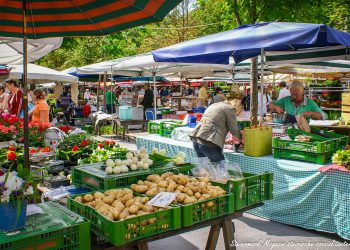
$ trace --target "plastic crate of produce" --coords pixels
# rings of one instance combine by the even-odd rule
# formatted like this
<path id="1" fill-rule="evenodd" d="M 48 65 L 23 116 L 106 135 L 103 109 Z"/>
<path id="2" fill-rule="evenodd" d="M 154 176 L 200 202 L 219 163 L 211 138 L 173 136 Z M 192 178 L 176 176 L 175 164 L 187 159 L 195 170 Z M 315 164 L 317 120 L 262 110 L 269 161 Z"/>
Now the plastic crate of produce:
<path id="1" fill-rule="evenodd" d="M 179 127 L 183 127 L 185 125 L 182 125 L 182 121 L 172 121 L 168 122 L 162 122 L 161 125 L 160 134 L 161 136 L 170 138 L 171 136 L 171 134 L 175 128 Z"/>
<path id="2" fill-rule="evenodd" d="M 214 198 L 208 199 L 203 201 L 185 205 L 181 205 L 182 226 L 187 227 L 192 225 L 198 223 L 218 217 L 224 215 L 229 214 L 234 212 L 234 193 L 228 193 L 228 194 Z"/>
<path id="3" fill-rule="evenodd" d="M 148 126 L 147 124 L 148 132 L 148 133 L 153 134 L 160 134 L 161 126 L 162 125 L 158 122 L 150 121 L 148 121 Z"/>
<path id="4" fill-rule="evenodd" d="M 272 143 L 272 147 L 286 150 L 301 151 L 303 152 L 318 153 L 332 152 L 338 149 L 338 140 L 334 139 L 330 139 L 322 136 L 310 133 L 305 132 L 301 130 L 295 129 L 288 129 L 288 134 L 293 141 L 287 140 L 283 140 L 279 138 L 273 138 Z M 299 135 L 303 135 L 310 136 L 312 141 L 308 142 L 304 142 L 294 141 L 295 137 Z"/>
<path id="5" fill-rule="evenodd" d="M 273 151 L 273 157 L 275 158 L 279 158 L 286 159 L 303 161 L 310 162 L 317 164 L 324 165 L 330 162 L 333 155 L 336 151 L 329 152 L 323 153 L 316 153 L 299 151 L 287 150 L 278 148 L 274 148 Z"/>
<path id="6" fill-rule="evenodd" d="M 335 134 L 337 133 L 332 132 L 322 129 L 314 127 L 312 127 L 311 130 L 314 134 L 315 133 L 319 134 L 328 138 L 334 139 L 338 141 L 337 148 L 337 149 L 341 149 L 347 146 L 349 142 L 349 137 L 345 135 Z"/>
<path id="7" fill-rule="evenodd" d="M 22 249 L 40 249 L 45 250 L 62 249 L 73 249 L 90 250 L 90 222 L 78 215 L 57 203 L 51 202 L 41 203 L 36 205 L 43 210 L 44 213 L 34 214 L 27 217 L 25 228 L 15 233 L 0 232 L 0 249 L 9 249 L 13 250 Z"/>
<path id="8" fill-rule="evenodd" d="M 255 205 L 262 202 L 266 200 L 271 200 L 273 197 L 273 174 L 268 172 L 260 174 L 243 173 L 243 179 L 230 180 L 225 184 L 215 183 L 235 195 L 234 210 L 237 211 L 250 206 Z"/>
<path id="9" fill-rule="evenodd" d="M 138 180 L 143 180 L 147 178 L 147 176 L 153 173 L 161 173 L 169 171 L 176 173 L 180 173 L 189 174 L 193 166 L 192 164 L 185 164 L 181 166 L 177 167 L 172 165 L 144 170 L 129 171 L 128 173 L 120 174 L 112 174 L 108 175 L 103 168 L 103 164 L 89 164 L 75 167 L 72 172 L 72 183 L 77 187 L 86 187 L 92 190 L 100 190 L 104 191 L 110 189 L 118 187 L 126 187 L 131 185 L 137 183 Z"/>
<path id="10" fill-rule="evenodd" d="M 177 229 L 181 227 L 181 207 L 175 206 L 165 210 L 159 211 L 144 215 L 139 216 L 121 221 L 113 221 L 108 219 L 99 213 L 93 208 L 78 202 L 74 201 L 74 196 L 71 197 L 68 197 L 68 207 L 73 211 L 83 216 L 91 221 L 91 230 L 97 235 L 103 238 L 116 246 L 123 245 L 130 242 L 162 233 L 168 231 Z M 144 223 L 151 219 L 155 219 L 155 223 L 151 224 Z"/>

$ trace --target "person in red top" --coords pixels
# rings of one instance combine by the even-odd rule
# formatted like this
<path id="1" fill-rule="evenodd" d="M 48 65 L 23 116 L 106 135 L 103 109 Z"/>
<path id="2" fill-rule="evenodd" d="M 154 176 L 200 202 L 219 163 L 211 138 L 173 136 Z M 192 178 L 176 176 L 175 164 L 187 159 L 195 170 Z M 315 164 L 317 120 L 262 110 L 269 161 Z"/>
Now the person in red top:
<path id="1" fill-rule="evenodd" d="M 88 101 L 85 101 L 85 105 L 83 107 L 83 114 L 84 118 L 88 118 L 91 112 L 91 107 Z"/>
<path id="2" fill-rule="evenodd" d="M 5 79 L 6 88 L 11 92 L 9 97 L 8 100 L 8 112 L 12 115 L 19 116 L 22 109 L 22 104 L 23 92 L 17 87 L 17 83 L 15 80 L 11 79 L 7 79 L 6 81 Z"/>

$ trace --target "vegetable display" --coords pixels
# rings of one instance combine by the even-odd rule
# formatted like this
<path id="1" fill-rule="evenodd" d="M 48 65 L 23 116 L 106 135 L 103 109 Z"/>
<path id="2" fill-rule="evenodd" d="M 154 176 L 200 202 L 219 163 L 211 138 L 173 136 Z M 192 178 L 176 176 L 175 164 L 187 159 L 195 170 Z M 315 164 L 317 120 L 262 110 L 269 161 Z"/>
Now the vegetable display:
<path id="1" fill-rule="evenodd" d="M 205 177 L 195 178 L 182 174 L 176 175 L 170 172 L 168 172 L 161 175 L 149 175 L 145 181 L 140 180 L 135 184 L 131 185 L 131 189 L 135 192 L 147 195 L 148 196 L 154 196 L 161 192 L 176 192 L 177 194 L 176 198 L 174 203 L 187 204 L 193 203 L 195 202 L 217 197 L 225 194 L 226 192 L 220 187 L 214 186 L 209 182 L 209 178 Z"/>
<path id="2" fill-rule="evenodd" d="M 350 169 L 350 149 L 343 149 L 345 150 L 340 150 L 335 153 L 332 158 L 332 162 L 337 165 L 346 167 L 349 171 Z"/>
<path id="3" fill-rule="evenodd" d="M 77 202 L 83 203 L 94 208 L 98 212 L 110 220 L 115 221 L 121 221 L 138 216 L 143 215 L 162 210 L 165 208 L 158 208 L 147 204 L 150 198 L 146 197 L 134 196 L 133 191 L 129 189 L 125 188 L 126 189 L 114 189 L 108 190 L 103 193 L 98 191 L 98 192 L 93 193 L 75 197 L 74 200 Z M 156 223 L 156 218 L 152 218 L 141 222 L 142 227 L 143 226 Z"/>

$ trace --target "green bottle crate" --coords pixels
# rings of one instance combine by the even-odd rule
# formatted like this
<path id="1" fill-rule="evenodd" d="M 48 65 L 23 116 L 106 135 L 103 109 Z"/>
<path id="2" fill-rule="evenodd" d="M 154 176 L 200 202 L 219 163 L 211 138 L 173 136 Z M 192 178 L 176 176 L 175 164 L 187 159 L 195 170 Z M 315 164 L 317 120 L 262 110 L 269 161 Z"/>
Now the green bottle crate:
<path id="1" fill-rule="evenodd" d="M 148 131 L 148 133 L 153 134 L 160 134 L 161 128 L 161 123 L 159 122 L 149 121 L 147 125 Z"/>
<path id="2" fill-rule="evenodd" d="M 317 164 L 324 165 L 330 162 L 333 155 L 336 151 L 329 152 L 323 153 L 317 153 L 298 151 L 290 150 L 286 150 L 278 148 L 273 148 L 273 157 L 275 158 L 279 158 L 286 159 L 303 161 L 310 162 Z"/>
<path id="3" fill-rule="evenodd" d="M 338 149 L 338 145 L 339 143 L 337 139 L 324 137 L 319 135 L 314 134 L 305 132 L 301 130 L 295 129 L 288 129 L 288 134 L 293 141 L 285 140 L 278 138 L 273 138 L 272 145 L 273 148 L 277 148 L 287 150 L 300 151 L 320 154 L 321 153 L 332 152 Z M 312 141 L 310 142 L 302 142 L 294 141 L 295 137 L 299 135 L 303 135 L 310 136 Z"/>
<path id="4" fill-rule="evenodd" d="M 68 198 L 68 207 L 73 211 L 83 216 L 91 221 L 91 228 L 94 233 L 116 246 L 124 245 L 124 244 L 176 229 L 181 228 L 181 208 L 177 206 L 164 210 L 120 221 L 113 221 L 108 219 L 99 213 L 93 208 L 78 202 L 74 201 L 74 196 Z M 144 225 L 148 219 L 156 219 L 156 223 Z"/>
<path id="5" fill-rule="evenodd" d="M 229 180 L 226 184 L 218 183 L 215 184 L 220 186 L 229 192 L 234 193 L 235 197 L 234 206 L 234 210 L 237 211 L 250 206 L 258 204 L 266 200 L 271 200 L 273 197 L 273 174 L 268 172 L 260 174 L 243 173 L 243 179 Z M 228 172 L 232 174 L 231 170 Z"/>
<path id="6" fill-rule="evenodd" d="M 100 190 L 104 191 L 110 189 L 118 187 L 126 187 L 131 185 L 137 183 L 138 180 L 145 180 L 149 174 L 157 173 L 160 174 L 164 172 L 171 171 L 175 173 L 179 173 L 190 174 L 191 170 L 194 165 L 190 164 L 186 164 L 178 166 L 169 165 L 162 167 L 151 168 L 147 170 L 143 170 L 129 171 L 128 173 L 120 174 L 114 174 L 108 175 L 103 168 L 103 164 L 88 164 L 90 165 L 85 165 L 74 167 L 72 171 L 72 183 L 77 187 L 86 187 L 92 190 Z"/>
<path id="7" fill-rule="evenodd" d="M 338 149 L 342 149 L 348 145 L 349 143 L 349 137 L 345 135 L 335 134 L 337 133 L 332 132 L 322 129 L 314 127 L 311 127 L 311 131 L 314 133 L 318 133 L 319 134 L 323 133 L 325 137 L 337 140 L 338 141 L 337 148 Z"/>
<path id="8" fill-rule="evenodd" d="M 26 249 L 40 250 L 73 249 L 90 250 L 90 222 L 57 203 L 51 202 L 45 202 L 47 203 L 37 204 L 43 211 L 44 213 L 31 215 L 26 218 L 26 223 L 25 228 L 16 233 L 0 232 L 0 249 L 9 249 L 13 250 Z"/>
<path id="9" fill-rule="evenodd" d="M 165 121 L 167 122 L 162 122 L 161 125 L 160 134 L 161 136 L 171 138 L 171 134 L 175 128 L 180 127 L 182 127 L 186 125 L 182 125 L 182 121 Z"/>
<path id="10" fill-rule="evenodd" d="M 182 225 L 184 227 L 186 227 L 208 220 L 224 215 L 229 214 L 234 212 L 234 193 L 228 193 L 228 194 L 221 196 L 190 204 L 185 205 L 181 205 Z"/>

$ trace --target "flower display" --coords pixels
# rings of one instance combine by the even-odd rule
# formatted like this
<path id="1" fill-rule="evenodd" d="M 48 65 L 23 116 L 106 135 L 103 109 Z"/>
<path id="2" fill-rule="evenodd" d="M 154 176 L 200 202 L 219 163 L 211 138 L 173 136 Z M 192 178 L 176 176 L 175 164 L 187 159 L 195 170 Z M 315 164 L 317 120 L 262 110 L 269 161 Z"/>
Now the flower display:
<path id="1" fill-rule="evenodd" d="M 15 161 L 17 156 L 15 152 L 13 151 L 8 151 L 7 155 L 7 159 L 10 161 Z"/>
<path id="2" fill-rule="evenodd" d="M 79 148 L 78 146 L 73 146 L 72 149 L 72 151 L 76 151 L 80 149 Z"/>
<path id="3" fill-rule="evenodd" d="M 1 196 L 0 202 L 8 202 L 12 201 L 21 200 L 25 198 L 29 198 L 30 196 L 34 195 L 34 189 L 32 183 L 24 180 L 23 176 L 21 177 L 18 172 L 14 171 L 10 172 L 7 172 L 7 173 L 0 176 L 0 198 Z"/>

